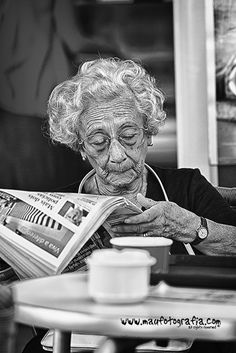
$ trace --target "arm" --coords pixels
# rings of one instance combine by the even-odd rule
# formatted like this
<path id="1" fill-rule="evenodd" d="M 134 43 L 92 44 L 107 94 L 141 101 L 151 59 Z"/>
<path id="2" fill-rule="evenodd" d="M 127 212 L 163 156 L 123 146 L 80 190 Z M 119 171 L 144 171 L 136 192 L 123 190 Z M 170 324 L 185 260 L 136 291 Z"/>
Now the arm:
<path id="1" fill-rule="evenodd" d="M 236 227 L 228 225 L 222 224 L 217 223 L 210 220 L 207 220 L 208 225 L 209 233 L 208 237 L 203 241 L 200 244 L 196 245 L 196 248 L 206 255 L 236 255 Z"/>
<path id="2" fill-rule="evenodd" d="M 194 213 L 183 208 L 172 202 L 162 201 L 157 202 L 144 197 L 139 193 L 136 200 L 146 209 L 142 214 L 135 216 L 126 219 L 124 224 L 115 227 L 112 231 L 125 235 L 136 234 L 142 236 L 144 232 L 149 236 L 163 236 L 178 241 L 186 243 L 190 243 L 196 238 L 196 231 L 200 224 L 200 217 Z M 206 239 L 196 246 L 196 248 L 206 255 L 236 255 L 236 227 L 222 224 L 207 219 L 209 234 Z"/>

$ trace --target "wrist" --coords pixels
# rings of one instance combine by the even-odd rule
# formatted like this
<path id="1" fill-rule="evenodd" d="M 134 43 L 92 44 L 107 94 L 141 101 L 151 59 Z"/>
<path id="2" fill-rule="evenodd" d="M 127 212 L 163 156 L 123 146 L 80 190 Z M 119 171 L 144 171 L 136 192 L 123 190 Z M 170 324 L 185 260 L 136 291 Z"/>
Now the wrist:
<path id="1" fill-rule="evenodd" d="M 191 245 L 195 245 L 194 246 L 199 244 L 207 238 L 209 234 L 209 231 L 207 221 L 204 217 L 200 217 L 200 220 L 199 225 L 196 230 L 196 234 L 195 238 L 191 243 Z"/>

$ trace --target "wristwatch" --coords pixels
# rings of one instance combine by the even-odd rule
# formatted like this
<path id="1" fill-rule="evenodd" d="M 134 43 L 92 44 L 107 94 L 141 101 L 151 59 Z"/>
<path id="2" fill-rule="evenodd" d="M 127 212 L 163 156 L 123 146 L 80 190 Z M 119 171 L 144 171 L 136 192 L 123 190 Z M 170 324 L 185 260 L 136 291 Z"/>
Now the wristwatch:
<path id="1" fill-rule="evenodd" d="M 204 217 L 200 217 L 201 221 L 201 224 L 198 229 L 197 227 L 196 233 L 197 233 L 195 238 L 193 242 L 191 242 L 191 245 L 196 245 L 203 241 L 205 239 L 206 239 L 209 233 L 208 227 L 207 225 L 207 221 Z"/>

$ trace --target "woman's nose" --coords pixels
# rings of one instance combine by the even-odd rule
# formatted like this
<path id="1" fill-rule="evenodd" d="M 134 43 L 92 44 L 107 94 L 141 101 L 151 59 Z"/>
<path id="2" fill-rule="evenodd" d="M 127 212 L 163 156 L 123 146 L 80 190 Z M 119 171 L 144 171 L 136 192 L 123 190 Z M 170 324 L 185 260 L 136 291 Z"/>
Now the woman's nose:
<path id="1" fill-rule="evenodd" d="M 123 162 L 127 158 L 126 156 L 125 149 L 116 139 L 112 139 L 111 142 L 109 150 L 109 153 L 110 161 L 114 163 L 119 163 Z"/>

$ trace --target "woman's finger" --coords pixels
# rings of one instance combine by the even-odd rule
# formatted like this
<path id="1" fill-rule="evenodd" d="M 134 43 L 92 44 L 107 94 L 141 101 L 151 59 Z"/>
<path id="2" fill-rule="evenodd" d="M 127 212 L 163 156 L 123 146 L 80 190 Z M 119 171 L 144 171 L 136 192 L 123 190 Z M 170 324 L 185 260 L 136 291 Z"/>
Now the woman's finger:
<path id="1" fill-rule="evenodd" d="M 144 197 L 141 193 L 138 193 L 137 196 L 137 200 L 140 204 L 140 205 L 146 209 L 148 209 L 155 205 L 156 203 L 157 205 L 157 201 L 155 201 L 149 198 Z"/>
<path id="2" fill-rule="evenodd" d="M 158 206 L 158 204 L 154 204 L 156 205 L 148 209 L 142 213 L 134 216 L 129 217 L 124 220 L 124 223 L 128 224 L 145 223 L 151 222 L 161 214 L 161 207 Z"/>
<path id="3" fill-rule="evenodd" d="M 114 227 L 112 227 L 112 231 L 115 233 L 122 234 L 130 234 L 128 233 L 135 235 L 139 234 L 143 234 L 144 233 L 143 228 L 143 226 L 139 224 L 137 225 L 127 225 L 121 224 L 123 225 L 117 225 Z"/>
<path id="4" fill-rule="evenodd" d="M 151 223 L 132 224 L 127 225 L 127 224 L 116 225 L 115 227 L 112 227 L 112 231 L 115 233 L 122 234 L 122 233 L 126 234 L 130 234 L 129 233 L 134 235 L 141 234 L 149 232 L 152 232 L 152 234 L 156 232 L 158 235 L 163 228 L 161 224 L 159 224 L 159 225 L 154 222 L 149 222 Z"/>

